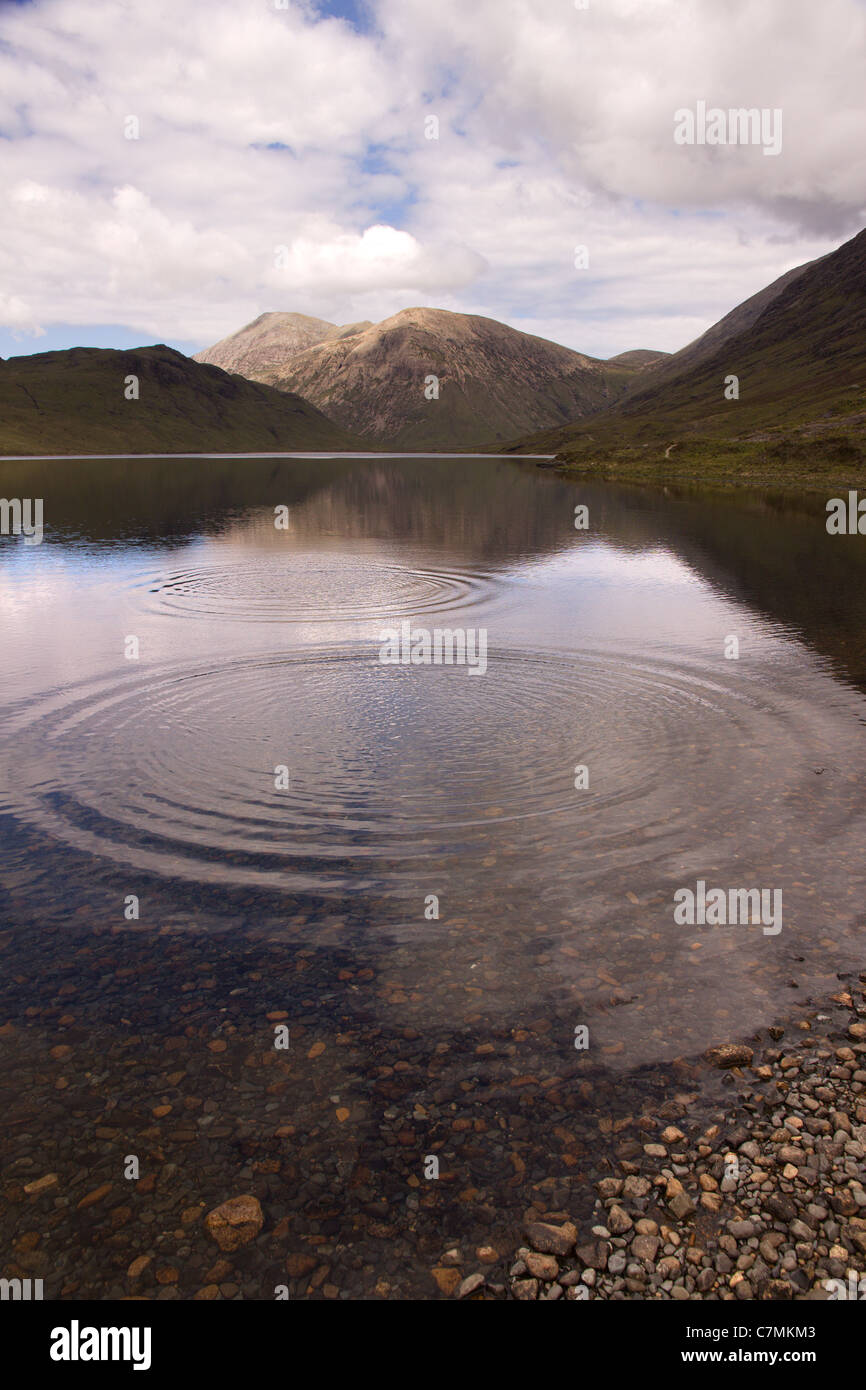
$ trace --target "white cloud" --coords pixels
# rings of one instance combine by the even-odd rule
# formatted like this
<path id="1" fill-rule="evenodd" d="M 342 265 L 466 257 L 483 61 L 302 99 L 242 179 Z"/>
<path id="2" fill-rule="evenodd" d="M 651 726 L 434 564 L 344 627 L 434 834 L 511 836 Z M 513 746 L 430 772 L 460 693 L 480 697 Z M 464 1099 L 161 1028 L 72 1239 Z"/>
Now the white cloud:
<path id="1" fill-rule="evenodd" d="M 0 325 L 25 333 L 54 322 L 126 324 L 147 339 L 213 341 L 268 308 L 294 309 L 340 321 L 384 317 L 411 302 L 489 314 L 602 356 L 634 346 L 676 348 L 784 270 L 831 248 L 863 222 L 866 165 L 862 79 L 866 18 L 862 0 L 691 0 L 591 0 L 587 11 L 557 0 L 375 0 L 376 27 L 363 34 L 296 1 L 283 11 L 262 0 L 155 0 L 133 7 L 120 0 L 40 0 L 0 11 Z M 752 147 L 682 147 L 673 142 L 673 112 L 700 99 L 719 106 L 782 107 L 783 152 L 773 160 Z M 577 243 L 590 247 L 589 271 L 573 267 Z M 440 139 L 425 139 L 424 120 L 438 115 Z M 140 139 L 123 138 L 130 114 L 140 121 Z"/>
<path id="2" fill-rule="evenodd" d="M 480 256 L 461 246 L 421 246 L 411 234 L 386 225 L 374 225 L 360 234 L 338 234 L 326 239 L 298 238 L 289 246 L 276 247 L 275 266 L 265 281 L 276 290 L 295 294 L 316 292 L 329 297 L 336 293 L 346 295 L 382 289 L 405 291 L 415 288 L 446 290 L 463 287 L 485 268 Z"/>
<path id="3" fill-rule="evenodd" d="M 774 213 L 780 201 L 796 197 L 814 206 L 816 220 L 826 219 L 826 203 L 833 204 L 838 226 L 863 212 L 865 179 L 863 59 L 866 53 L 866 6 L 853 0 L 731 0 L 723 6 L 712 0 L 593 0 L 586 12 L 547 0 L 475 0 L 471 7 L 454 0 L 381 0 L 385 31 L 421 74 L 459 54 L 463 79 L 456 101 L 474 135 L 520 153 L 527 141 L 542 142 L 557 167 L 616 197 L 648 199 L 685 207 L 714 208 L 737 199 Z M 701 99 L 720 107 L 782 108 L 785 141 L 780 159 L 768 160 L 754 147 L 706 148 L 676 146 L 673 140 L 674 112 Z"/>
<path id="4" fill-rule="evenodd" d="M 0 322 L 18 333 L 25 333 L 35 337 L 40 336 L 45 332 L 38 323 L 31 307 L 17 296 L 11 296 L 0 293 Z"/>

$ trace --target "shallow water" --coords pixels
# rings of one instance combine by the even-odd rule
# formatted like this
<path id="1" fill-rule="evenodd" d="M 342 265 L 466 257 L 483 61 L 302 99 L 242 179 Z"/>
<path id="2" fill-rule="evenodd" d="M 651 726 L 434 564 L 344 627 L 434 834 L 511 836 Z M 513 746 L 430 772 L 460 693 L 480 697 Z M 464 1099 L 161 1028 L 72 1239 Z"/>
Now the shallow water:
<path id="1" fill-rule="evenodd" d="M 556 1019 L 562 1050 L 579 1022 L 608 1066 L 626 1068 L 697 1052 L 721 1036 L 743 1036 L 788 1006 L 792 986 L 816 990 L 861 960 L 865 812 L 862 575 L 858 538 L 827 538 L 820 509 L 571 485 L 511 459 L 400 459 L 70 461 L 5 465 L 5 494 L 44 497 L 46 536 L 41 547 L 0 540 L 0 645 L 4 654 L 0 804 L 5 925 L 63 923 L 84 912 L 101 924 L 122 924 L 125 897 L 139 896 L 142 916 L 129 930 L 187 927 L 372 952 L 391 979 L 407 1026 L 448 1031 L 479 1012 L 496 1027 L 516 1021 L 527 1007 Z M 783 890 L 783 929 L 676 925 L 673 893 L 702 879 L 710 886 Z M 487 669 L 380 664 L 382 631 L 407 619 L 417 626 L 487 630 Z M 589 530 L 573 528 L 576 503 L 589 504 Z M 289 530 L 274 528 L 277 505 L 289 506 Z M 289 788 L 275 789 L 274 768 L 289 768 Z M 124 658 L 127 637 L 138 638 L 139 659 Z M 725 659 L 728 637 L 739 639 L 739 659 Z M 575 788 L 576 767 L 588 769 L 588 787 Z"/>
<path id="2" fill-rule="evenodd" d="M 525 461 L 484 458 L 260 458 L 4 462 L 3 494 L 44 498 L 45 542 L 0 537 L 0 1108 L 2 1112 L 1 1275 L 44 1277 L 48 1298 L 219 1297 L 271 1300 L 288 1277 L 292 1297 L 438 1297 L 431 1271 L 452 1246 L 497 1248 L 489 1278 L 504 1280 L 527 1210 L 591 1227 L 597 1180 L 645 1159 L 644 1140 L 674 1118 L 695 1136 L 729 1124 L 731 1097 L 759 1080 L 708 1071 L 698 1053 L 777 1022 L 809 1028 L 842 972 L 862 969 L 866 568 L 859 538 L 827 537 L 821 503 L 571 485 Z M 697 885 L 782 890 L 782 927 L 677 925 L 673 893 Z M 381 664 L 383 631 L 409 620 L 412 627 L 485 630 L 487 667 Z M 261 1199 L 262 1234 L 218 1269 L 201 1214 L 240 1192 Z M 575 505 L 589 506 L 589 530 L 574 530 Z M 274 508 L 289 507 L 289 530 L 274 529 Z"/>

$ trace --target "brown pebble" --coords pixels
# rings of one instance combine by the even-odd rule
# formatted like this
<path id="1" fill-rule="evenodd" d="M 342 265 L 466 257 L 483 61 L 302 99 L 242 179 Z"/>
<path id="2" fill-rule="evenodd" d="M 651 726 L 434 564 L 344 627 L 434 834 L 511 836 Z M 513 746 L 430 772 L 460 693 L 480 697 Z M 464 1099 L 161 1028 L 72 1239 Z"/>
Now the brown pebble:
<path id="1" fill-rule="evenodd" d="M 222 1250 L 232 1251 L 248 1243 L 257 1236 L 263 1224 L 264 1217 L 258 1199 L 249 1193 L 226 1200 L 207 1214 L 205 1223 L 210 1234 Z"/>
<path id="2" fill-rule="evenodd" d="M 78 1210 L 86 1209 L 98 1203 L 112 1190 L 113 1184 L 107 1182 L 89 1193 L 78 1202 Z"/>
<path id="3" fill-rule="evenodd" d="M 461 1275 L 459 1270 L 455 1268 L 448 1268 L 437 1266 L 431 1270 L 431 1275 L 442 1293 L 451 1297 L 461 1282 Z"/>
<path id="4" fill-rule="evenodd" d="M 23 1190 L 29 1196 L 36 1196 L 56 1186 L 58 1182 L 58 1175 L 55 1173 L 50 1173 L 39 1179 L 25 1185 Z"/>

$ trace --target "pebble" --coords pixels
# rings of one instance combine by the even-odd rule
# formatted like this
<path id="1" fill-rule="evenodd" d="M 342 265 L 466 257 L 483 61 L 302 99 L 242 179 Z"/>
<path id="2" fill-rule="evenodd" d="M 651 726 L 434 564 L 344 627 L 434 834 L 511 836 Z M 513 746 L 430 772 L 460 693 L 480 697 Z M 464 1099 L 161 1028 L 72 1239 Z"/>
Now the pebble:
<path id="1" fill-rule="evenodd" d="M 621 1206 L 613 1206 L 608 1213 L 607 1218 L 607 1225 L 610 1231 L 615 1235 L 621 1235 L 632 1229 L 633 1222 L 631 1218 Z"/>
<path id="2" fill-rule="evenodd" d="M 264 1218 L 260 1203 L 255 1196 L 245 1194 L 227 1200 L 209 1212 L 205 1219 L 206 1228 L 222 1251 L 233 1251 L 255 1239 L 262 1227 Z"/>
<path id="3" fill-rule="evenodd" d="M 461 1284 L 461 1277 L 458 1269 L 441 1267 L 435 1267 L 431 1273 L 440 1291 L 447 1296 L 451 1296 Z"/>
<path id="4" fill-rule="evenodd" d="M 512 1270 L 511 1297 L 550 1299 L 550 1287 L 574 1292 L 579 1283 L 591 1298 L 658 1297 L 682 1301 L 695 1297 L 784 1300 L 823 1295 L 825 1281 L 866 1270 L 866 1194 L 861 1177 L 866 1144 L 866 1099 L 861 1099 L 866 1071 L 853 1094 L 851 1068 L 832 1067 L 832 1051 L 812 1052 L 802 1042 L 803 1053 L 793 1047 L 783 1056 L 769 1047 L 754 1074 L 773 1102 L 765 1111 L 747 1089 L 742 1106 L 736 1099 L 723 1123 L 712 1123 L 691 1146 L 683 1131 L 670 1124 L 660 1132 L 664 1143 L 633 1145 L 621 1162 L 622 1176 L 599 1177 L 595 1214 L 583 1226 L 594 1238 L 580 1242 L 578 1223 L 573 1222 L 556 1260 L 524 1249 Z M 744 1044 L 725 1044 L 706 1053 L 709 1064 L 725 1070 L 753 1065 L 755 1050 Z M 536 1251 L 545 1251 L 550 1241 L 545 1223 L 531 1223 L 524 1229 Z M 696 1199 L 722 1223 L 705 1230 L 695 1242 Z M 798 1073 L 797 1090 L 778 1091 L 777 1081 Z M 859 1054 L 837 1047 L 836 1061 L 853 1062 Z M 662 1197 L 671 1217 L 658 1220 Z"/>
<path id="5" fill-rule="evenodd" d="M 744 1044 L 736 1044 L 728 1043 L 709 1049 L 705 1054 L 706 1060 L 713 1066 L 724 1069 L 751 1066 L 754 1054 L 752 1049 Z"/>
<path id="6" fill-rule="evenodd" d="M 555 1257 L 534 1252 L 529 1252 L 525 1257 L 526 1269 L 531 1276 L 538 1279 L 548 1281 L 554 1280 L 559 1275 L 559 1263 Z"/>
<path id="7" fill-rule="evenodd" d="M 577 1237 L 577 1227 L 571 1223 L 566 1223 L 560 1227 L 537 1222 L 527 1224 L 525 1228 L 526 1237 L 535 1250 L 545 1253 L 561 1256 L 567 1255 L 574 1247 Z"/>

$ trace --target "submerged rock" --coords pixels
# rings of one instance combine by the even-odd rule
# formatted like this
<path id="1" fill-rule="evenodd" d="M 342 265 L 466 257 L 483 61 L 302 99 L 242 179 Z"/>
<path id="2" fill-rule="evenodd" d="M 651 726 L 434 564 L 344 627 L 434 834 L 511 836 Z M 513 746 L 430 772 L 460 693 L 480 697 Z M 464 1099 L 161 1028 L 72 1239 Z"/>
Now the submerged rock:
<path id="1" fill-rule="evenodd" d="M 572 1223 L 566 1223 L 561 1227 L 539 1222 L 533 1222 L 526 1225 L 525 1233 L 531 1245 L 539 1252 L 565 1257 L 573 1248 L 577 1238 L 577 1229 Z"/>
<path id="2" fill-rule="evenodd" d="M 753 1060 L 753 1050 L 745 1044 L 726 1043 L 709 1049 L 704 1055 L 706 1060 L 712 1065 L 718 1068 L 728 1068 L 750 1066 Z"/>
<path id="3" fill-rule="evenodd" d="M 233 1251 L 253 1240 L 263 1225 L 263 1215 L 261 1206 L 257 1198 L 248 1194 L 229 1199 L 208 1213 L 205 1223 L 210 1234 L 222 1250 Z"/>

